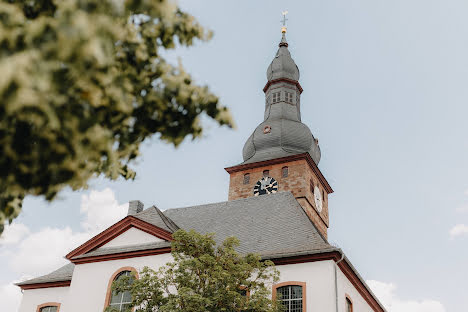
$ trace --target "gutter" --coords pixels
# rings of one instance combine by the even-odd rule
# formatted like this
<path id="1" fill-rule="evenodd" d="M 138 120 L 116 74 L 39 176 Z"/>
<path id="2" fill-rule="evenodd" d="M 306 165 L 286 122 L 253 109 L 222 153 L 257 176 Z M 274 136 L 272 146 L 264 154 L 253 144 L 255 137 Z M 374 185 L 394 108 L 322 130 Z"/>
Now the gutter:
<path id="1" fill-rule="evenodd" d="M 336 310 L 334 311 L 338 312 L 339 308 L 338 290 L 337 273 L 338 264 L 342 261 L 343 261 L 345 256 L 343 252 L 341 250 L 339 251 L 341 254 L 341 258 L 336 262 L 334 262 L 334 271 L 335 289 L 335 296 L 336 302 L 335 301 Z"/>

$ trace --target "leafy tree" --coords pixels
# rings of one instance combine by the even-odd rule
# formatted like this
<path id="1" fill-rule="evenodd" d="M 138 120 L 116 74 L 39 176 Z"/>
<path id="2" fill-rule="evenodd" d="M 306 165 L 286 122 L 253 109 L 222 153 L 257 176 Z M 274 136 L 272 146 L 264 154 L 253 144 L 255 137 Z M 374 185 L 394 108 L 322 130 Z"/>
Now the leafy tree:
<path id="1" fill-rule="evenodd" d="M 271 261 L 261 261 L 260 256 L 253 254 L 239 255 L 235 250 L 239 243 L 237 239 L 232 237 L 227 239 L 217 247 L 214 238 L 213 234 L 202 235 L 193 231 L 188 232 L 180 230 L 173 234 L 172 255 L 174 260 L 156 271 L 146 267 L 140 272 L 139 280 L 128 277 L 122 278 L 113 283 L 113 291 L 117 293 L 127 291 L 132 295 L 132 306 L 136 308 L 135 312 L 216 312 L 220 311 L 233 312 L 277 312 L 282 311 L 282 305 L 271 299 L 271 285 L 278 280 L 279 274 Z M 105 311 L 113 311 L 110 307 Z"/>
<path id="2" fill-rule="evenodd" d="M 217 97 L 204 86 L 197 85 L 181 65 L 173 66 L 164 59 L 163 52 L 180 46 L 191 46 L 195 40 L 208 40 L 211 35 L 190 15 L 183 11 L 170 0 L 0 0 L 0 234 L 6 220 L 11 222 L 20 212 L 23 198 L 27 195 L 40 195 L 51 201 L 64 186 L 76 190 L 85 187 L 89 179 L 101 174 L 113 180 L 121 176 L 130 180 L 135 174 L 128 165 L 139 155 L 139 145 L 155 133 L 161 139 L 177 146 L 186 136 L 199 137 L 202 132 L 201 115 L 209 116 L 221 125 L 232 126 L 228 110 L 219 104 Z"/>

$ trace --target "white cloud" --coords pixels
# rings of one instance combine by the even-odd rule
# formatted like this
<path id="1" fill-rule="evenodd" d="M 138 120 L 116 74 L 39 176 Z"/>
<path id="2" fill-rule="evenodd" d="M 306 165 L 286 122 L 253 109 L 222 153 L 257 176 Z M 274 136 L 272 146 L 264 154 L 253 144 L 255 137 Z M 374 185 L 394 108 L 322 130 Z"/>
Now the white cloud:
<path id="1" fill-rule="evenodd" d="M 47 227 L 32 233 L 26 225 L 17 222 L 7 226 L 0 242 L 2 249 L 2 254 L 8 258 L 8 269 L 14 271 L 20 276 L 35 277 L 49 273 L 68 262 L 64 257 L 68 252 L 77 247 L 93 236 L 126 216 L 129 203 L 120 205 L 116 199 L 114 193 L 109 187 L 101 191 L 92 191 L 87 195 L 83 195 L 81 199 L 81 207 L 80 211 L 83 215 L 82 231 L 74 231 L 69 227 L 59 228 Z M 2 307 L 2 311 L 17 311 L 21 296 L 18 287 L 12 284 L 0 285 L 0 298 L 8 298 L 7 308 Z"/>
<path id="2" fill-rule="evenodd" d="M 47 227 L 26 237 L 18 246 L 9 258 L 11 268 L 22 275 L 29 275 L 36 276 L 49 273 L 54 270 L 67 263 L 67 260 L 63 257 L 70 251 L 84 242 L 92 236 L 86 232 L 82 232 L 74 233 L 68 226 L 62 229 L 58 228 L 53 228 Z"/>
<path id="3" fill-rule="evenodd" d="M 81 223 L 83 228 L 89 232 L 98 232 L 106 228 L 126 216 L 128 209 L 128 203 L 120 205 L 116 199 L 114 193 L 109 187 L 101 191 L 91 191 L 89 195 L 82 195 L 81 202 L 81 207 L 80 209 L 81 213 L 86 213 L 86 219 Z"/>
<path id="4" fill-rule="evenodd" d="M 18 311 L 19 306 L 21 299 L 21 295 L 22 295 L 19 287 L 15 286 L 16 285 L 12 284 L 19 281 L 14 281 L 10 283 L 5 285 L 0 285 L 0 298 L 2 298 L 2 311 Z"/>
<path id="5" fill-rule="evenodd" d="M 453 239 L 454 238 L 461 235 L 468 234 L 468 226 L 464 224 L 458 224 L 456 225 L 450 229 L 449 233 L 451 238 Z"/>
<path id="6" fill-rule="evenodd" d="M 386 283 L 378 281 L 372 280 L 366 281 L 369 286 L 385 307 L 389 312 L 444 312 L 446 311 L 443 305 L 438 301 L 430 299 L 416 300 L 404 300 L 398 297 L 396 293 L 397 286 L 392 283 Z"/>
<path id="7" fill-rule="evenodd" d="M 28 227 L 23 224 L 19 223 L 13 223 L 11 224 L 6 226 L 4 231 L 0 237 L 0 246 L 10 245 L 11 244 L 15 244 L 22 240 L 26 235 L 30 232 Z"/>

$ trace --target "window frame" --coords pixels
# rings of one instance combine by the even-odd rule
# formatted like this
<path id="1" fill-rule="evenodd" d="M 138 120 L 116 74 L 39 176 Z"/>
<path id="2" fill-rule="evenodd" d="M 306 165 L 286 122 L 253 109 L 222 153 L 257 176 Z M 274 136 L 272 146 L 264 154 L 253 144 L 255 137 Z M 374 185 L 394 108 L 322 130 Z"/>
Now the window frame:
<path id="1" fill-rule="evenodd" d="M 60 311 L 61 303 L 55 302 L 47 302 L 42 304 L 41 304 L 37 306 L 36 312 L 41 312 L 41 309 L 48 307 L 57 307 L 57 312 L 59 312 Z"/>
<path id="2" fill-rule="evenodd" d="M 106 294 L 104 310 L 105 309 L 110 305 L 112 297 L 112 284 L 117 277 L 123 272 L 128 271 L 134 273 L 135 279 L 139 279 L 139 276 L 137 270 L 133 267 L 123 267 L 114 272 L 109 280 Z M 132 308 L 133 312 L 135 308 Z"/>
<path id="3" fill-rule="evenodd" d="M 302 288 L 302 312 L 306 312 L 307 309 L 306 304 L 306 290 L 307 290 L 306 286 L 306 282 L 296 281 L 286 281 L 288 282 L 284 282 L 273 285 L 272 294 L 272 300 L 276 302 L 277 290 L 278 288 L 286 286 L 301 286 Z"/>
<path id="4" fill-rule="evenodd" d="M 243 185 L 247 185 L 250 184 L 250 173 L 245 173 L 243 177 Z"/>
<path id="5" fill-rule="evenodd" d="M 287 166 L 283 166 L 281 170 L 282 178 L 285 178 L 289 176 L 289 167 Z"/>
<path id="6" fill-rule="evenodd" d="M 351 308 L 351 312 L 355 311 L 354 310 L 353 301 L 349 295 L 347 293 L 345 296 L 345 312 L 348 312 L 348 304 L 349 304 Z"/>

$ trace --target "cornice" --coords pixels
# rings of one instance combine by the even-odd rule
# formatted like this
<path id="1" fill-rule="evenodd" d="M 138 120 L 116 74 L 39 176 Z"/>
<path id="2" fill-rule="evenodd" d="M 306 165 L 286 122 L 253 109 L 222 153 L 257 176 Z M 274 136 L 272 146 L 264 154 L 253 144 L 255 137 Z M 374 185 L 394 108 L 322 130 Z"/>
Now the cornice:
<path id="1" fill-rule="evenodd" d="M 71 259 L 70 261 L 76 265 L 81 264 L 89 263 L 106 261 L 124 259 L 147 256 L 169 253 L 171 252 L 171 247 L 164 247 L 164 248 L 145 250 L 136 251 L 119 253 L 104 255 L 85 257 L 77 259 Z"/>
<path id="2" fill-rule="evenodd" d="M 71 259 L 75 257 L 86 253 L 96 249 L 107 243 L 127 230 L 132 227 L 134 227 L 147 233 L 168 241 L 172 241 L 172 234 L 169 232 L 156 226 L 141 220 L 133 216 L 128 216 L 123 219 L 92 238 L 72 251 L 66 255 L 66 258 L 71 261 Z"/>
<path id="3" fill-rule="evenodd" d="M 277 83 L 284 82 L 296 85 L 296 86 L 301 94 L 303 92 L 303 88 L 301 86 L 299 82 L 291 79 L 285 78 L 277 78 L 279 79 L 270 80 L 268 81 L 263 89 L 264 92 L 266 92 L 270 86 Z"/>
<path id="4" fill-rule="evenodd" d="M 272 165 L 278 164 L 285 163 L 298 160 L 306 160 L 308 164 L 312 170 L 316 175 L 326 190 L 328 194 L 333 193 L 333 190 L 323 175 L 320 170 L 312 159 L 309 153 L 304 153 L 268 160 L 253 163 L 243 164 L 225 168 L 226 171 L 230 174 L 237 172 L 255 168 Z"/>
<path id="5" fill-rule="evenodd" d="M 71 279 L 66 281 L 48 282 L 44 283 L 26 284 L 18 285 L 22 290 L 26 290 L 44 288 L 63 287 L 69 287 L 71 283 Z"/>

